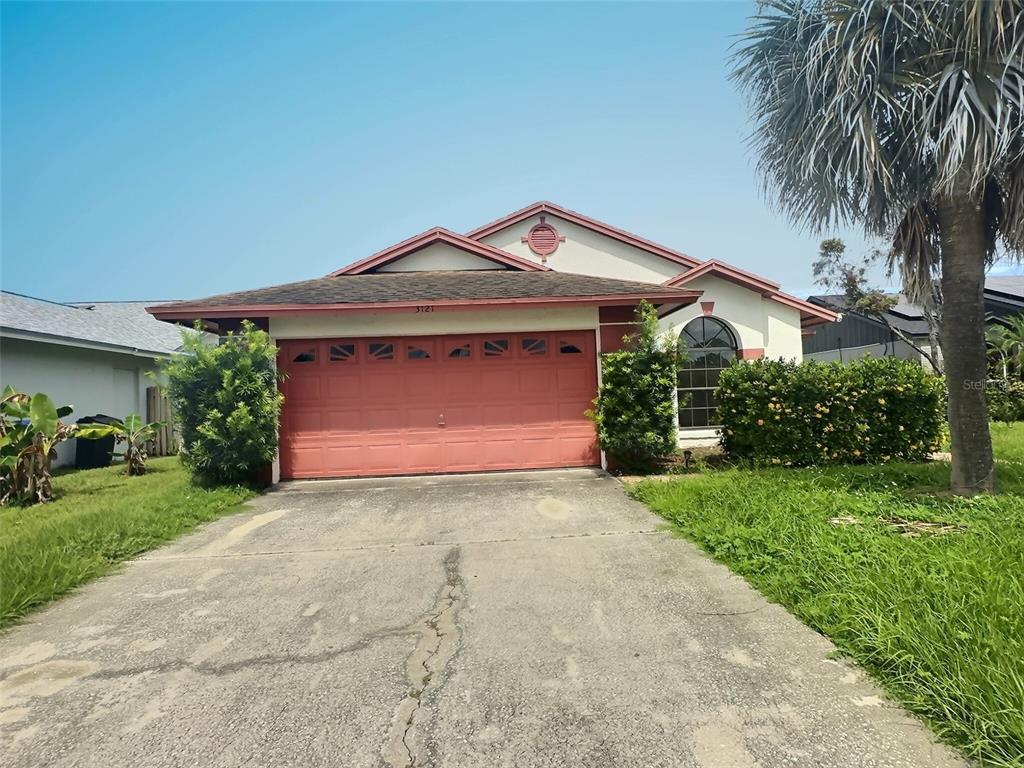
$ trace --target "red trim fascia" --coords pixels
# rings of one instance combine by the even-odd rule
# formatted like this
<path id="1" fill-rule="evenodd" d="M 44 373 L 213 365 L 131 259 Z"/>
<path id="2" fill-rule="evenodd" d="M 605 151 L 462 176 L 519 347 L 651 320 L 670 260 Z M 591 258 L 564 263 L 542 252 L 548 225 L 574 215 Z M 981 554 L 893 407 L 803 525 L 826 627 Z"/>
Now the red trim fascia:
<path id="1" fill-rule="evenodd" d="M 801 312 L 801 326 L 804 328 L 837 321 L 841 313 L 835 312 L 785 293 L 778 290 L 771 298 L 787 306 L 797 309 Z"/>
<path id="2" fill-rule="evenodd" d="M 770 295 L 778 291 L 780 284 L 766 279 L 716 260 L 710 260 L 695 268 L 669 279 L 662 284 L 669 286 L 683 285 L 704 275 L 711 274 L 757 291 L 763 295 Z"/>
<path id="3" fill-rule="evenodd" d="M 187 320 L 201 317 L 205 318 L 308 314 L 408 311 L 423 307 L 437 307 L 452 310 L 505 309 L 511 306 L 554 307 L 568 304 L 580 306 L 594 305 L 598 306 L 633 305 L 645 299 L 659 305 L 669 302 L 682 307 L 694 303 L 701 295 L 700 291 L 680 290 L 667 294 L 624 294 L 560 297 L 537 297 L 494 299 L 450 299 L 430 301 L 372 302 L 328 304 L 260 304 L 225 306 L 183 305 L 146 307 L 146 311 L 159 320 Z"/>
<path id="4" fill-rule="evenodd" d="M 550 271 L 548 267 L 472 239 L 441 227 L 435 227 L 398 243 L 361 260 L 328 274 L 326 277 L 334 277 L 342 275 L 361 274 L 437 243 L 443 243 L 501 265 L 522 271 Z"/>
<path id="5" fill-rule="evenodd" d="M 634 234 L 547 201 L 540 201 L 468 232 L 467 237 L 478 240 L 539 214 L 549 214 L 674 262 L 692 268 L 703 263 L 687 255 L 658 244 Z"/>

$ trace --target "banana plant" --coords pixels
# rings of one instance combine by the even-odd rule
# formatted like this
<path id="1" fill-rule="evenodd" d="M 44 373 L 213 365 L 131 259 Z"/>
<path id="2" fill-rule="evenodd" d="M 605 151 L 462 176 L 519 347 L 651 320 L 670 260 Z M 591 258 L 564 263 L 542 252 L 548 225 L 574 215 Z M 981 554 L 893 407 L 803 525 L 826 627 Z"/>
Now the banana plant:
<path id="1" fill-rule="evenodd" d="M 116 442 L 126 444 L 125 458 L 129 475 L 136 476 L 145 474 L 148 455 L 147 447 L 155 438 L 159 429 L 165 426 L 163 422 L 144 423 L 139 414 L 131 413 L 123 421 L 115 420 L 110 424 L 102 424 L 88 423 L 79 425 L 77 436 L 89 439 L 94 439 L 114 435 Z"/>
<path id="2" fill-rule="evenodd" d="M 59 420 L 73 412 L 73 406 L 56 407 L 50 398 L 42 393 L 30 396 L 7 386 L 0 397 L 0 505 L 13 501 L 49 502 L 52 498 L 50 467 L 58 444 L 75 435 L 75 426 L 63 423 Z"/>

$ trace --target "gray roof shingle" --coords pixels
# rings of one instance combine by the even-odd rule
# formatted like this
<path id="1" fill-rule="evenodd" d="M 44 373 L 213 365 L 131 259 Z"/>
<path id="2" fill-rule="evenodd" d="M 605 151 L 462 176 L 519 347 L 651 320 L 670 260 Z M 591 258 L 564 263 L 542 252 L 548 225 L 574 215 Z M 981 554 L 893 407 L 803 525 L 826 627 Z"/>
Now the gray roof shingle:
<path id="1" fill-rule="evenodd" d="M 662 294 L 668 299 L 686 292 L 654 284 L 558 272 L 524 272 L 508 270 L 480 270 L 377 273 L 328 277 L 162 305 L 158 309 L 171 310 L 177 307 L 220 307 L 266 305 L 301 305 L 406 302 L 427 302 L 450 300 L 472 300 L 642 295 L 655 299 Z"/>
<path id="2" fill-rule="evenodd" d="M 53 302 L 0 290 L 0 336 L 12 334 L 26 334 L 43 339 L 76 341 L 158 355 L 167 355 L 180 349 L 182 345 L 181 331 L 178 327 L 158 321 L 146 312 L 145 308 L 150 302 L 104 302 L 81 304 Z"/>

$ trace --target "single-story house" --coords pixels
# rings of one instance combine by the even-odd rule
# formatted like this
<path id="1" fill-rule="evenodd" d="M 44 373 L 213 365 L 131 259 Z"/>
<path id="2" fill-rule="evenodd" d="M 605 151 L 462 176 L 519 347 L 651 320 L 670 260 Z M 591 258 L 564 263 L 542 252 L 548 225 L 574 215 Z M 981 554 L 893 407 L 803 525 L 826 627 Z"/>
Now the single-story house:
<path id="1" fill-rule="evenodd" d="M 101 414 L 121 419 L 133 412 L 146 417 L 146 389 L 154 384 L 145 374 L 157 371 L 155 359 L 167 357 L 182 347 L 181 329 L 158 321 L 145 311 L 146 302 L 59 303 L 3 291 L 0 295 L 0 388 L 10 385 L 27 394 L 45 393 L 58 405 L 74 405 L 74 412 L 68 420 Z M 70 440 L 58 447 L 57 465 L 75 462 L 75 440 Z"/>
<path id="2" fill-rule="evenodd" d="M 157 319 L 175 322 L 203 321 L 224 331 L 248 318 L 267 330 L 278 346 L 285 399 L 275 477 L 294 478 L 387 475 L 597 465 L 602 461 L 591 422 L 585 417 L 598 388 L 600 354 L 620 348 L 640 300 L 656 305 L 665 331 L 681 337 L 691 356 L 679 386 L 691 397 L 678 416 L 683 435 L 706 438 L 715 434 L 715 392 L 719 371 L 734 359 L 801 358 L 803 330 L 836 320 L 836 313 L 781 292 L 779 284 L 716 260 L 703 261 L 552 203 L 538 202 L 464 234 L 436 227 L 316 279 L 148 308 Z"/>
<path id="3" fill-rule="evenodd" d="M 919 351 L 902 339 L 891 329 L 897 329 L 911 340 L 919 348 L 929 350 L 929 326 L 921 306 L 908 301 L 905 296 L 899 295 L 896 305 L 882 319 L 868 316 L 851 309 L 845 295 L 812 295 L 807 299 L 812 304 L 842 313 L 841 321 L 823 326 L 804 339 L 803 350 L 805 359 L 850 361 L 864 356 L 901 358 L 915 360 L 929 368 L 927 361 Z M 1024 314 L 1024 276 L 987 277 L 984 291 L 985 310 L 992 320 L 1014 315 Z"/>

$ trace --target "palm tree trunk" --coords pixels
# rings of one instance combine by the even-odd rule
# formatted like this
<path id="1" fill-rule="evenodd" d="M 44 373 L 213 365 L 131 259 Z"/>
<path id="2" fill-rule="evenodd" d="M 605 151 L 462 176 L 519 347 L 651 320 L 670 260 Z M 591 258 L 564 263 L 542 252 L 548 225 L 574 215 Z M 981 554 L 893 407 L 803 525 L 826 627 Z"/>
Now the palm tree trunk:
<path id="1" fill-rule="evenodd" d="M 943 310 L 941 324 L 941 342 L 949 396 L 948 409 L 951 437 L 951 488 L 954 493 L 964 495 L 996 491 L 995 473 L 985 394 L 987 367 L 985 336 L 984 282 L 986 245 L 983 214 L 980 202 L 960 186 L 948 197 L 938 201 L 937 210 L 941 236 Z"/>

